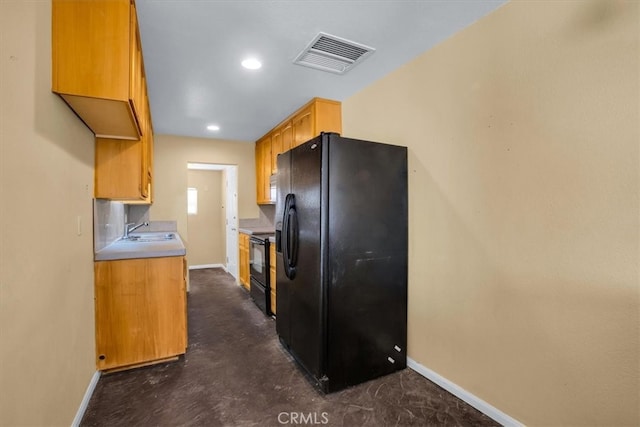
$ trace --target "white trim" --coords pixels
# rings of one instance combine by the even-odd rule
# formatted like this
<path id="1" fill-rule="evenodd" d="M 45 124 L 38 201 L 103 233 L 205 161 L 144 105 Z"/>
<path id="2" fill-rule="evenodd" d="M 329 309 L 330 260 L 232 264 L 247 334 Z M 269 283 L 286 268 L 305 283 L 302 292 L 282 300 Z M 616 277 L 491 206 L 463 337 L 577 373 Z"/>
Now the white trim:
<path id="1" fill-rule="evenodd" d="M 195 265 L 189 266 L 189 270 L 201 269 L 214 268 L 223 268 L 226 272 L 226 266 L 222 264 L 205 264 L 201 265 Z"/>
<path id="2" fill-rule="evenodd" d="M 454 395 L 496 421 L 506 427 L 524 427 L 524 424 L 509 416 L 498 409 L 442 376 L 420 364 L 411 358 L 407 358 L 407 366 L 428 379 Z"/>
<path id="3" fill-rule="evenodd" d="M 78 427 L 80 424 L 87 408 L 96 386 L 98 382 L 101 375 L 100 371 L 96 371 L 92 377 L 81 402 L 77 412 L 71 425 L 71 427 Z"/>
<path id="4" fill-rule="evenodd" d="M 187 167 L 188 165 L 188 169 L 195 170 L 208 170 L 219 171 L 226 170 L 227 168 L 235 166 L 236 165 L 232 165 L 212 164 L 202 163 L 188 162 Z"/>

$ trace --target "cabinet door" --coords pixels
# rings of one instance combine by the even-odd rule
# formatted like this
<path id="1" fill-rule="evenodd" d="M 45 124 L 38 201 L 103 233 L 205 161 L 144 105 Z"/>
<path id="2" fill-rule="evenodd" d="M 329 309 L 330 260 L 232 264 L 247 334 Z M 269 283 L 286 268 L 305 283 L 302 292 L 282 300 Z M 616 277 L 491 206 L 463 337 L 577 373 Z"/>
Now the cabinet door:
<path id="1" fill-rule="evenodd" d="M 276 259 L 275 244 L 271 242 L 270 249 L 270 286 L 271 288 L 270 295 L 271 313 L 276 314 L 277 305 L 276 302 Z"/>
<path id="2" fill-rule="evenodd" d="M 300 145 L 304 143 L 314 137 L 313 132 L 313 112 L 311 108 L 310 109 L 303 111 L 292 120 L 293 132 L 293 143 L 292 148 Z"/>
<path id="3" fill-rule="evenodd" d="M 342 133 L 342 123 L 341 104 L 336 101 L 321 99 L 315 99 L 315 122 L 314 137 L 319 135 L 322 132 L 329 132 Z"/>
<path id="4" fill-rule="evenodd" d="M 116 200 L 137 200 L 144 199 L 142 172 L 144 142 L 141 140 L 135 141 L 118 139 L 96 138 L 95 145 L 95 197 Z"/>
<path id="5" fill-rule="evenodd" d="M 255 156 L 256 168 L 256 188 L 257 204 L 269 204 L 273 202 L 270 199 L 270 186 L 271 164 L 271 135 L 267 135 L 256 142 Z"/>
<path id="6" fill-rule="evenodd" d="M 55 92 L 109 99 L 125 100 L 129 99 L 129 77 L 130 73 L 129 62 L 131 12 L 130 0 L 107 1 L 53 0 L 52 5 L 52 85 Z"/>
<path id="7" fill-rule="evenodd" d="M 256 186 L 256 198 L 258 204 L 262 204 L 264 200 L 264 183 L 262 170 L 263 154 L 263 139 L 256 141 L 255 148 L 255 164 Z"/>
<path id="8" fill-rule="evenodd" d="M 126 201 L 130 203 L 152 203 L 153 141 L 153 135 L 149 115 L 144 115 L 141 123 L 144 134 L 139 140 L 130 140 L 106 138 L 95 138 L 95 145 L 94 196 L 98 198 Z"/>
<path id="9" fill-rule="evenodd" d="M 271 165 L 270 174 L 277 174 L 277 155 L 282 152 L 282 134 L 280 128 L 272 133 L 271 138 Z"/>
<path id="10" fill-rule="evenodd" d="M 146 95 L 146 79 L 143 78 L 143 95 L 141 107 L 141 127 L 142 137 L 141 135 L 142 149 L 141 176 L 142 178 L 141 193 L 144 198 L 150 200 L 151 194 L 152 161 L 153 141 L 153 135 L 150 118 L 149 111 L 148 99 Z"/>
<path id="11" fill-rule="evenodd" d="M 250 282 L 249 274 L 250 276 L 249 267 L 250 269 L 249 260 L 249 235 L 240 232 L 239 237 L 239 270 L 240 282 L 248 291 Z"/>
<path id="12" fill-rule="evenodd" d="M 154 137 L 153 128 L 151 122 L 151 118 L 148 114 L 149 126 L 147 137 L 147 155 L 148 157 L 147 168 L 149 193 L 147 198 L 149 203 L 153 203 L 154 199 L 154 183 L 153 178 L 154 170 L 153 166 L 154 146 Z"/>
<path id="13" fill-rule="evenodd" d="M 172 357 L 185 353 L 187 332 L 186 327 L 186 292 L 183 267 L 183 257 L 167 257 L 95 262 L 96 365 L 101 370 L 143 364 Z"/>
<path id="14" fill-rule="evenodd" d="M 136 11 L 135 4 L 131 2 L 130 9 L 130 52 L 129 50 L 130 60 L 129 87 L 129 96 L 134 113 L 138 119 L 138 126 L 142 127 L 140 121 L 143 114 L 142 109 L 144 109 L 143 103 L 145 102 L 144 98 L 143 69 L 141 44 L 138 29 L 137 15 Z M 142 135 L 145 129 L 140 129 Z"/>
<path id="15" fill-rule="evenodd" d="M 285 152 L 293 148 L 293 129 L 292 122 L 289 122 L 283 126 L 281 133 L 282 135 L 282 141 L 281 152 Z"/>
<path id="16" fill-rule="evenodd" d="M 131 0 L 52 0 L 52 91 L 60 95 L 97 137 L 135 139 L 140 138 L 139 121 L 135 110 L 137 102 L 131 92 L 139 84 L 131 81 L 132 73 L 142 69 L 142 54 L 140 49 L 139 58 L 134 64 L 130 63 L 135 56 L 132 48 L 139 49 L 139 39 L 132 36 L 138 34 L 135 8 Z"/>
<path id="17" fill-rule="evenodd" d="M 263 139 L 262 157 L 262 167 L 263 181 L 264 203 L 266 204 L 271 203 L 275 203 L 275 200 L 272 200 L 271 196 L 270 185 L 270 179 L 272 171 L 272 154 L 271 137 Z"/>

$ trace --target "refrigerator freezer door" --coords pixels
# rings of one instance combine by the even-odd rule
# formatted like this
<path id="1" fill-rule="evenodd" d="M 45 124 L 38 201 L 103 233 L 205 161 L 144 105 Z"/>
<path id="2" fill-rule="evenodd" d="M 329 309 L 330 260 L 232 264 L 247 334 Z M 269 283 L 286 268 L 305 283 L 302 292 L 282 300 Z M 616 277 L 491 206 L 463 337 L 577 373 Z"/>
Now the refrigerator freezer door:
<path id="1" fill-rule="evenodd" d="M 276 180 L 277 189 L 276 196 L 275 228 L 276 252 L 276 283 L 277 287 L 276 300 L 277 311 L 276 324 L 276 330 L 283 344 L 288 346 L 290 341 L 289 292 L 291 282 L 285 273 L 282 249 L 282 234 L 286 195 L 291 193 L 291 182 L 290 178 L 291 162 L 291 153 L 289 151 L 278 155 L 277 160 L 278 170 Z"/>
<path id="2" fill-rule="evenodd" d="M 291 352 L 301 365 L 313 376 L 318 379 L 323 375 L 322 368 L 324 346 L 323 305 L 321 282 L 321 213 L 321 143 L 318 138 L 291 150 L 291 192 L 295 198 L 295 215 L 288 218 L 289 225 L 291 246 L 297 253 L 295 277 L 289 281 L 287 300 L 288 325 L 281 325 L 278 331 L 287 330 L 282 336 L 288 336 L 287 344 Z"/>
<path id="3" fill-rule="evenodd" d="M 322 318 L 320 251 L 320 220 L 321 144 L 308 143 L 280 155 L 278 159 L 276 220 L 277 291 L 276 295 L 278 311 L 276 318 L 276 329 L 281 341 L 307 372 L 317 379 L 322 376 L 322 353 L 324 349 Z M 295 270 L 290 269 L 295 260 Z"/>

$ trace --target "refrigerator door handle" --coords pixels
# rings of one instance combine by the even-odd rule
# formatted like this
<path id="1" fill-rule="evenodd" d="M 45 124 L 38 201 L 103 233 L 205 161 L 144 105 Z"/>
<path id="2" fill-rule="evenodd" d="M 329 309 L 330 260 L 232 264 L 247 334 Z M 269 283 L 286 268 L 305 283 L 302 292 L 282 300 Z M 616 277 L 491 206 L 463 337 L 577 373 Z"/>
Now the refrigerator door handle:
<path id="1" fill-rule="evenodd" d="M 283 264 L 286 276 L 288 277 L 288 266 L 289 262 L 288 258 L 289 254 L 289 239 L 288 235 L 289 235 L 288 213 L 290 201 L 289 195 L 287 195 L 285 199 L 285 205 L 283 211 L 283 221 L 281 240 L 281 246 L 283 257 Z"/>
<path id="2" fill-rule="evenodd" d="M 292 242 L 292 239 L 298 236 L 292 236 L 292 218 L 296 218 L 293 220 L 296 224 L 295 226 L 297 231 L 297 225 L 295 207 L 295 195 L 290 193 L 286 195 L 283 219 L 283 234 L 282 238 L 283 242 L 282 247 L 283 259 L 285 274 L 289 279 L 293 279 L 295 276 L 295 263 L 297 256 L 297 243 Z"/>
<path id="3" fill-rule="evenodd" d="M 297 211 L 295 205 L 290 208 L 290 221 L 289 219 L 290 227 L 290 233 L 291 249 L 289 265 L 295 275 L 296 264 L 297 266 L 298 246 L 298 224 Z"/>

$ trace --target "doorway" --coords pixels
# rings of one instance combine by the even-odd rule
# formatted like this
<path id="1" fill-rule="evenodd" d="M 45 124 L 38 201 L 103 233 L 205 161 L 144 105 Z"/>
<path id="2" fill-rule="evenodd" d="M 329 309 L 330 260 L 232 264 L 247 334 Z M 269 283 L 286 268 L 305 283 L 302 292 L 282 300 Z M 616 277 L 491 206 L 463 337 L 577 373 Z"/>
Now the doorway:
<path id="1" fill-rule="evenodd" d="M 221 204 L 224 211 L 225 219 L 224 217 L 225 241 L 224 246 L 226 254 L 224 267 L 226 271 L 238 279 L 238 198 L 237 194 L 238 188 L 237 169 L 237 165 L 229 165 L 189 162 L 187 166 L 189 170 L 220 171 L 222 172 L 223 187 Z M 211 224 L 211 227 L 216 227 L 218 224 Z"/>

